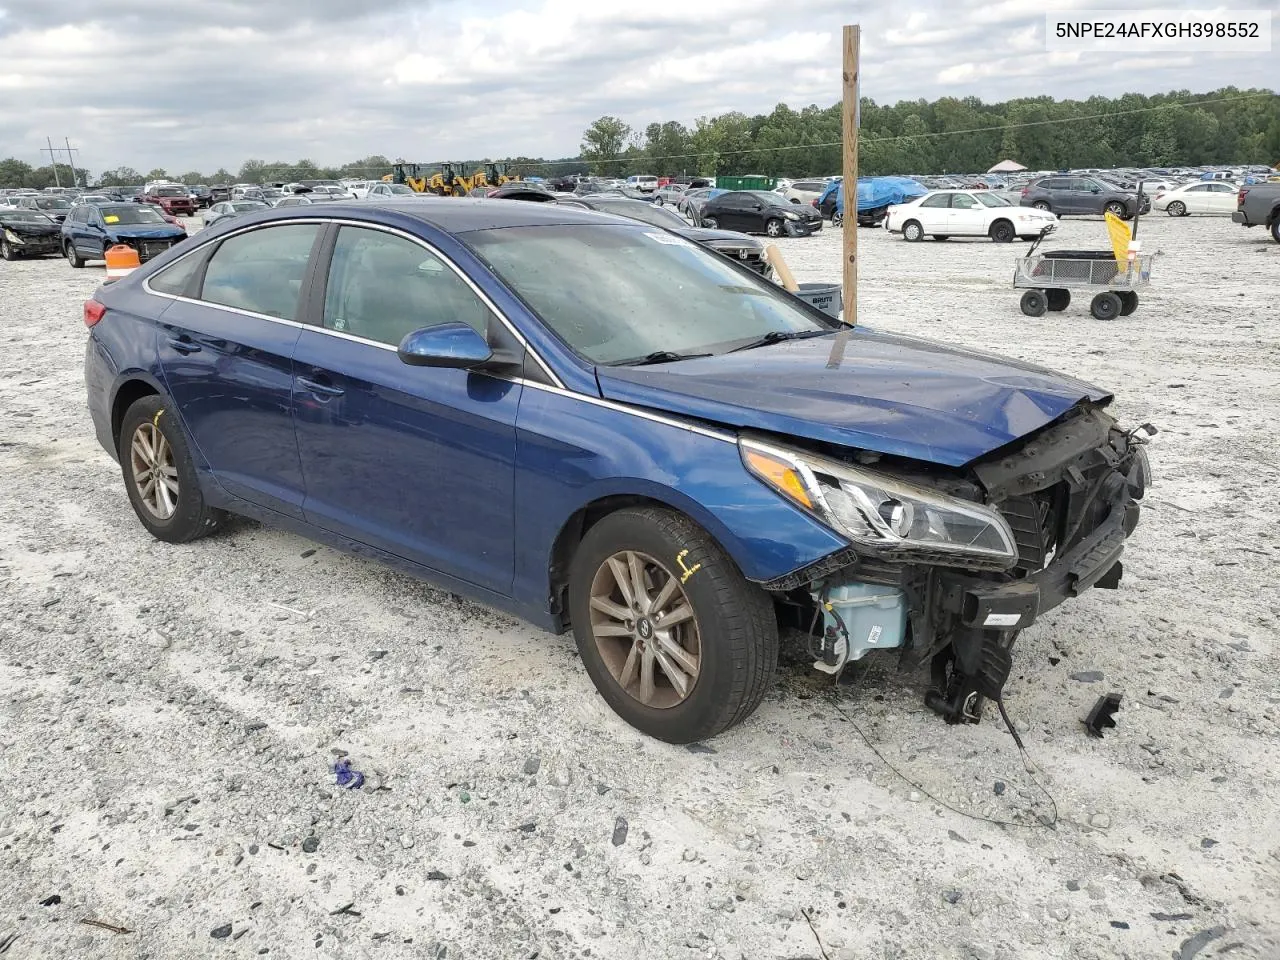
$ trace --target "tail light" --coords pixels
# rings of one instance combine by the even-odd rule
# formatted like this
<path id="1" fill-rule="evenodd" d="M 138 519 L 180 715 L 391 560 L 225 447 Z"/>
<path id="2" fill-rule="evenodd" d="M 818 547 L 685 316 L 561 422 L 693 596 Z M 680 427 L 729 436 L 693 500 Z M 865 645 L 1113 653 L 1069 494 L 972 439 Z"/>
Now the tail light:
<path id="1" fill-rule="evenodd" d="M 1249 192 L 1247 188 L 1242 188 L 1238 191 L 1237 198 L 1237 203 L 1238 207 L 1242 207 L 1244 204 L 1246 195 Z"/>
<path id="2" fill-rule="evenodd" d="M 90 299 L 84 302 L 83 309 L 83 317 L 86 327 L 93 327 L 96 323 L 100 321 L 105 314 L 107 309 L 105 305 L 94 299 Z"/>
<path id="3" fill-rule="evenodd" d="M 1020 196 L 1022 197 L 1026 197 L 1030 190 L 1030 186 L 1022 188 Z"/>
<path id="4" fill-rule="evenodd" d="M 810 205 L 816 208 L 817 208 L 819 204 L 817 199 L 814 199 L 810 201 Z"/>

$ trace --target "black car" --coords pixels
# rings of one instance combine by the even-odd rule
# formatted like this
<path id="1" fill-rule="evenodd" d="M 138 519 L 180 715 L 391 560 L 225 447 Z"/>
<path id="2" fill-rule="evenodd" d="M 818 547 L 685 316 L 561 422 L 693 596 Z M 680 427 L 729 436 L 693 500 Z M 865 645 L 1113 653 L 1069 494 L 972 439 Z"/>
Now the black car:
<path id="1" fill-rule="evenodd" d="M 1131 219 L 1137 211 L 1145 215 L 1150 209 L 1150 197 L 1142 193 L 1139 211 L 1139 195 L 1093 176 L 1073 176 L 1057 175 L 1042 178 L 1029 184 L 1022 191 L 1020 205 L 1053 212 L 1059 216 L 1082 215 L 1100 216 L 1108 211 L 1125 220 Z"/>
<path id="2" fill-rule="evenodd" d="M 58 196 L 26 196 L 19 199 L 17 207 L 21 209 L 40 212 L 60 223 L 64 220 L 72 205 L 70 201 Z"/>
<path id="3" fill-rule="evenodd" d="M 60 225 L 49 216 L 37 210 L 18 208 L 0 208 L 0 257 L 7 261 L 13 261 L 25 257 L 60 253 Z"/>
<path id="4" fill-rule="evenodd" d="M 822 215 L 812 206 L 792 203 L 782 195 L 771 191 L 731 191 L 713 198 L 703 207 L 702 222 L 704 227 L 765 234 L 770 237 L 793 236 L 806 236 L 822 230 Z"/>
<path id="5" fill-rule="evenodd" d="M 596 195 L 559 199 L 561 205 L 589 209 L 631 219 L 661 227 L 700 245 L 710 248 L 768 278 L 772 277 L 772 269 L 766 257 L 764 246 L 761 242 L 743 233 L 690 226 L 683 218 L 668 209 L 615 194 L 611 195 Z"/>
<path id="6" fill-rule="evenodd" d="M 196 201 L 198 209 L 206 208 L 212 205 L 213 201 L 210 187 L 206 185 L 193 185 L 188 188 L 190 193 Z"/>

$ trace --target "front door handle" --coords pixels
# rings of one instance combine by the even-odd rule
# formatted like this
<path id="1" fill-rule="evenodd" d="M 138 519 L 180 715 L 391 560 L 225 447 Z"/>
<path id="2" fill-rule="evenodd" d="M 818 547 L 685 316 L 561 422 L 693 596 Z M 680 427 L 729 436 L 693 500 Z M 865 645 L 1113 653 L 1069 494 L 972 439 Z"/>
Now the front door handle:
<path id="1" fill-rule="evenodd" d="M 328 384 L 321 383 L 304 377 L 297 377 L 298 384 L 310 392 L 319 396 L 330 397 L 339 397 L 344 395 L 345 391 L 341 388 Z"/>
<path id="2" fill-rule="evenodd" d="M 201 347 L 187 338 L 170 337 L 168 340 L 169 345 L 176 351 L 185 355 L 200 352 Z"/>

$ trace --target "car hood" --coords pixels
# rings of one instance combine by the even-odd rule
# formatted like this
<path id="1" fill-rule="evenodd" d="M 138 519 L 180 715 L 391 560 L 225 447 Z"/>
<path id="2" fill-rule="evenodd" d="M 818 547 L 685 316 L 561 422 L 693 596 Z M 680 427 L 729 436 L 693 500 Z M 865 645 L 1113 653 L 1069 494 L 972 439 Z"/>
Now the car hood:
<path id="1" fill-rule="evenodd" d="M 715 243 L 721 246 L 732 243 L 741 246 L 755 248 L 763 245 L 754 238 L 739 232 L 724 230 L 692 227 L 682 228 L 672 227 L 672 232 L 697 243 Z"/>
<path id="2" fill-rule="evenodd" d="M 9 230 L 21 237 L 40 237 L 51 236 L 60 234 L 61 229 L 59 224 L 55 223 L 42 224 L 29 222 L 16 221 L 0 223 L 0 231 Z"/>
<path id="3" fill-rule="evenodd" d="M 738 428 L 749 428 L 949 466 L 960 466 L 1043 427 L 1082 401 L 1109 402 L 1111 395 L 1093 385 L 1032 365 L 928 341 L 861 329 L 688 361 L 640 367 L 598 367 L 597 375 L 602 397 Z M 844 339 L 843 354 L 832 351 Z"/>

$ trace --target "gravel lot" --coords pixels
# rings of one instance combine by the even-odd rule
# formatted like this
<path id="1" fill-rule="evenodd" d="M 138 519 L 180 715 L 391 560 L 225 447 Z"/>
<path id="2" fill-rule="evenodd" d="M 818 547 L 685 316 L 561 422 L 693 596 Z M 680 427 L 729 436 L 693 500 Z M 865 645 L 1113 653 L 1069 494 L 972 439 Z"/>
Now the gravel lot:
<path id="1" fill-rule="evenodd" d="M 1147 248 L 1165 251 L 1136 314 L 1102 325 L 1081 304 L 1034 321 L 1021 315 L 1009 284 L 1012 258 L 1026 248 L 975 241 L 908 244 L 879 230 L 861 231 L 861 318 L 868 324 L 1034 359 L 1115 389 L 1121 418 L 1162 428 L 1151 449 L 1156 477 L 1117 592 L 1095 591 L 1050 613 L 1019 639 L 1007 702 L 1058 813 L 1036 786 L 994 713 L 980 726 L 949 728 L 922 707 L 924 679 L 873 659 L 837 690 L 790 662 L 755 717 L 710 744 L 684 749 L 645 739 L 621 723 L 595 694 L 566 637 L 558 638 L 375 565 L 245 521 L 186 548 L 152 542 L 132 515 L 114 462 L 95 444 L 83 398 L 80 305 L 103 275 L 55 261 L 0 263 L 0 955 L 10 957 L 436 957 L 1021 958 L 1280 958 L 1280 686 L 1277 681 L 1280 436 L 1280 244 L 1223 220 L 1150 218 L 1141 228 Z M 839 276 L 839 231 L 782 243 L 801 281 Z M 1092 740 L 1079 723 L 1098 696 L 1112 690 L 1125 694 L 1116 730 Z M 1058 246 L 1105 245 L 1101 221 L 1065 222 Z M 336 788 L 331 766 L 342 750 L 369 779 L 362 791 Z"/>

